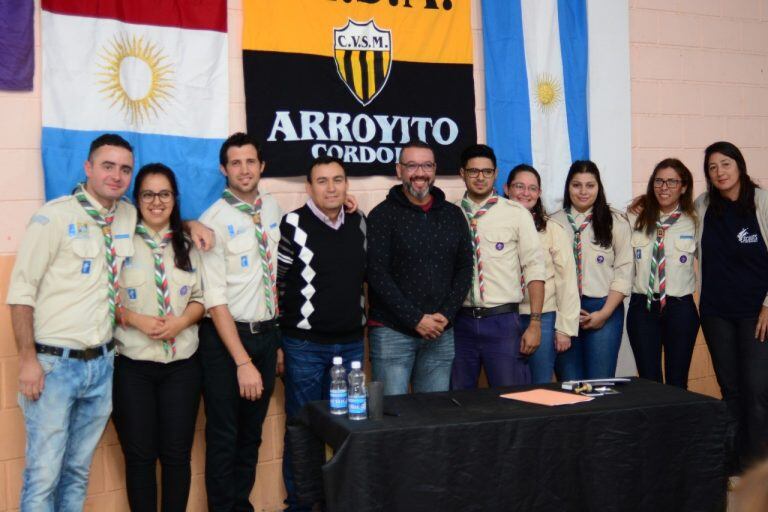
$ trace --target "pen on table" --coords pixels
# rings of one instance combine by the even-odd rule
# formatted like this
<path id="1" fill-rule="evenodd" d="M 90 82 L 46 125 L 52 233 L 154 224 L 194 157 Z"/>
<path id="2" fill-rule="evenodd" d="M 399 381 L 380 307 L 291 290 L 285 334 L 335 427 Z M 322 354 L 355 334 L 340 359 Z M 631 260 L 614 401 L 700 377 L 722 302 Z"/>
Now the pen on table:
<path id="1" fill-rule="evenodd" d="M 454 398 L 449 399 L 457 406 L 460 407 L 462 406 L 460 402 L 456 399 Z"/>

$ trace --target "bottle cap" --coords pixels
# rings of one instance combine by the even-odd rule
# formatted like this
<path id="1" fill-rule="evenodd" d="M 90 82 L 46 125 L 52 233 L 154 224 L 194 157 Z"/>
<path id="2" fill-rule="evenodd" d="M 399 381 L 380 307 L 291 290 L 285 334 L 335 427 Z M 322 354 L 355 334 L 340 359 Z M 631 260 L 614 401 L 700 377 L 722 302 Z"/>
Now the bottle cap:
<path id="1" fill-rule="evenodd" d="M 353 361 L 351 364 L 351 368 L 354 369 L 360 369 L 361 367 L 361 362 L 359 361 Z"/>
<path id="2" fill-rule="evenodd" d="M 334 365 L 341 365 L 342 363 L 342 357 L 338 356 L 334 356 L 332 361 Z"/>

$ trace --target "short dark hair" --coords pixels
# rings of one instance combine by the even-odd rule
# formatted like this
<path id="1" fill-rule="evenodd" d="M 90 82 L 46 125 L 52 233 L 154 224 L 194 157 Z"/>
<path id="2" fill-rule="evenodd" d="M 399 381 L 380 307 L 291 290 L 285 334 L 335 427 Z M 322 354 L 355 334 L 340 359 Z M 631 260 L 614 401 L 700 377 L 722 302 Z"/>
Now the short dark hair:
<path id="1" fill-rule="evenodd" d="M 401 157 L 403 153 L 406 149 L 413 148 L 418 148 L 431 150 L 434 156 L 434 149 L 430 145 L 423 141 L 419 139 L 412 139 L 402 147 L 400 153 L 400 157 Z M 404 163 L 401 158 L 398 159 L 400 164 Z"/>
<path id="2" fill-rule="evenodd" d="M 88 160 L 91 160 L 93 153 L 101 147 L 107 145 L 121 147 L 127 150 L 133 154 L 133 146 L 121 136 L 113 133 L 106 133 L 101 135 L 92 141 L 89 148 Z"/>
<path id="3" fill-rule="evenodd" d="M 219 155 L 221 165 L 225 167 L 228 161 L 227 153 L 229 148 L 234 147 L 240 147 L 248 145 L 251 145 L 255 147 L 257 153 L 257 157 L 262 161 L 264 161 L 259 143 L 255 138 L 248 134 L 241 132 L 236 132 L 226 139 L 222 144 Z"/>
<path id="4" fill-rule="evenodd" d="M 494 168 L 497 166 L 496 156 L 492 148 L 483 144 L 477 144 L 466 147 L 462 152 L 460 158 L 462 168 L 466 168 L 468 161 L 473 158 L 487 158 L 492 161 Z"/>
<path id="5" fill-rule="evenodd" d="M 313 159 L 306 172 L 306 179 L 308 183 L 312 183 L 312 172 L 315 167 L 321 165 L 325 165 L 329 164 L 334 163 L 338 164 L 342 169 L 346 180 L 346 170 L 344 167 L 343 161 L 339 158 L 327 155 L 322 155 Z"/>

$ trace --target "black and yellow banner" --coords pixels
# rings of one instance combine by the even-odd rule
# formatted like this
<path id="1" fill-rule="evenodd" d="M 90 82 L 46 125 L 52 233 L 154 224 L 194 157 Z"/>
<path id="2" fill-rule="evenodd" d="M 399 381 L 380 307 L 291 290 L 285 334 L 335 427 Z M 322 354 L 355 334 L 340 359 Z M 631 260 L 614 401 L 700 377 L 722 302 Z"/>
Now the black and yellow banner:
<path id="1" fill-rule="evenodd" d="M 270 176 L 288 176 L 302 174 L 313 157 L 326 154 L 344 159 L 349 175 L 394 174 L 394 165 L 404 144 L 413 139 L 422 139 L 435 149 L 439 171 L 454 173 L 458 167 L 458 155 L 464 147 L 476 141 L 475 109 L 469 0 L 244 0 L 243 57 L 248 131 L 264 142 Z"/>

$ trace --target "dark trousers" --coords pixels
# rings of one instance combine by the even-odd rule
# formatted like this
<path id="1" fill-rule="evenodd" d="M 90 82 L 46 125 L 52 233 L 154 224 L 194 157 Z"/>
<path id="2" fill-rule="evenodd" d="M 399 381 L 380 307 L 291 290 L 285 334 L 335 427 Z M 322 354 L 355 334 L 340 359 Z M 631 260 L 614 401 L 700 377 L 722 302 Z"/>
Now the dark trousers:
<path id="1" fill-rule="evenodd" d="M 767 454 L 768 444 L 768 343 L 758 341 L 755 337 L 757 317 L 733 319 L 711 316 L 702 316 L 701 322 L 703 331 L 712 359 L 718 383 L 724 400 L 738 424 L 736 440 L 736 448 L 739 459 L 738 464 L 734 469 L 743 468 Z"/>
<path id="2" fill-rule="evenodd" d="M 116 356 L 113 386 L 113 418 L 125 458 L 127 491 L 130 508 L 133 512 L 157 511 L 156 462 L 160 460 L 162 471 L 162 488 L 161 511 L 166 512 L 182 512 L 186 510 L 191 478 L 190 460 L 196 420 L 200 401 L 201 375 L 198 359 L 196 355 L 188 359 L 165 363 L 134 360 L 124 356 Z"/>
<path id="3" fill-rule="evenodd" d="M 255 482 L 258 453 L 262 438 L 262 427 L 274 387 L 276 367 L 276 351 L 279 344 L 280 334 L 278 329 L 259 334 L 252 334 L 248 329 L 237 329 L 242 343 L 261 375 L 264 389 L 261 399 L 251 401 L 240 397 L 236 365 L 219 336 L 212 321 L 204 319 L 200 327 L 200 358 L 203 371 L 203 393 L 206 416 L 206 486 L 209 512 L 253 511 L 249 496 Z"/>
<path id="4" fill-rule="evenodd" d="M 664 310 L 660 313 L 660 302 L 652 301 L 650 311 L 646 310 L 647 299 L 645 295 L 632 293 L 627 316 L 627 331 L 640 377 L 661 382 L 687 389 L 688 374 L 694 346 L 699 328 L 699 317 L 692 295 L 680 297 L 668 297 Z M 662 376 L 662 346 L 664 355 L 664 376 Z"/>

